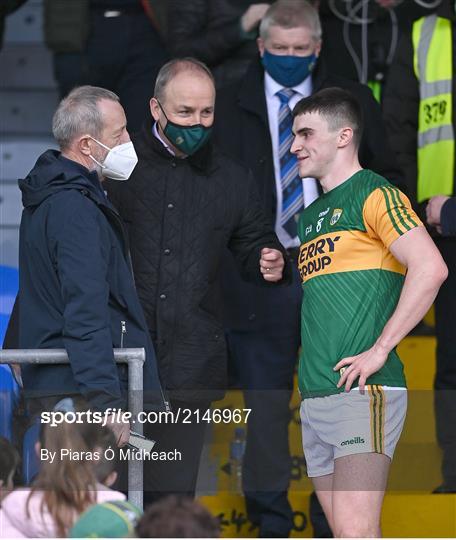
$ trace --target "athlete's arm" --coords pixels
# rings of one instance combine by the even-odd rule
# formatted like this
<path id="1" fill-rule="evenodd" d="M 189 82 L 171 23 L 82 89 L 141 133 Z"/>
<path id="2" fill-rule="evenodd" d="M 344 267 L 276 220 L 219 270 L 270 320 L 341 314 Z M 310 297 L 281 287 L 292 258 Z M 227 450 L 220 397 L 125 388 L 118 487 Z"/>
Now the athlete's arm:
<path id="1" fill-rule="evenodd" d="M 342 359 L 334 368 L 335 372 L 346 366 L 338 384 L 339 388 L 345 384 L 345 391 L 349 391 L 354 381 L 359 377 L 359 390 L 364 393 L 365 382 L 368 377 L 379 370 L 385 363 L 390 352 L 422 319 L 432 304 L 441 285 L 447 277 L 448 270 L 437 248 L 424 227 L 420 226 L 412 229 L 396 239 L 389 248 L 394 257 L 407 268 L 406 276 L 399 300 L 396 308 L 373 347 L 358 355 Z"/>

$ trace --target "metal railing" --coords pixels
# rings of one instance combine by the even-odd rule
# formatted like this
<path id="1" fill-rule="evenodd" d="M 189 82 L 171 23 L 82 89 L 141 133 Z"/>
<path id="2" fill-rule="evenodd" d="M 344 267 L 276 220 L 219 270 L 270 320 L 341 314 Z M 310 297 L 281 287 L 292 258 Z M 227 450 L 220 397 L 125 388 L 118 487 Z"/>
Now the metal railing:
<path id="1" fill-rule="evenodd" d="M 132 418 L 136 418 L 143 408 L 143 365 L 145 361 L 145 348 L 126 348 L 124 349 L 114 349 L 114 356 L 116 363 L 128 363 L 128 399 L 129 409 L 132 414 Z M 69 359 L 65 349 L 2 349 L 0 353 L 0 364 L 69 364 Z M 128 467 L 128 499 L 141 508 L 143 507 L 143 462 L 139 459 L 129 460 Z M 135 431 L 142 434 L 142 423 L 136 423 Z"/>

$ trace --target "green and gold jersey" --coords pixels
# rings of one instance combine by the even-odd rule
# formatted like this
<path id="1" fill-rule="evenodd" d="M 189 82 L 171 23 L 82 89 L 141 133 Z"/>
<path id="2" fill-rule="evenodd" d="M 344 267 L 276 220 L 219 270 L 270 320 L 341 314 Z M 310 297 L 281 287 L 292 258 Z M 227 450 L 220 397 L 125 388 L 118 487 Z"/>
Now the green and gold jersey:
<path id="1" fill-rule="evenodd" d="M 406 270 L 389 251 L 390 245 L 403 234 L 415 227 L 422 225 L 405 196 L 383 178 L 369 170 L 361 170 L 342 184 L 319 198 L 301 213 L 298 230 L 301 243 L 298 265 L 302 281 L 303 297 L 301 321 L 302 350 L 299 368 L 299 387 L 303 398 L 334 394 L 344 390 L 336 387 L 341 374 L 332 370 L 342 358 L 356 355 L 372 347 L 396 307 L 401 291 Z M 395 349 L 390 354 L 383 368 L 369 378 L 367 383 L 404 387 L 405 381 L 402 364 Z"/>

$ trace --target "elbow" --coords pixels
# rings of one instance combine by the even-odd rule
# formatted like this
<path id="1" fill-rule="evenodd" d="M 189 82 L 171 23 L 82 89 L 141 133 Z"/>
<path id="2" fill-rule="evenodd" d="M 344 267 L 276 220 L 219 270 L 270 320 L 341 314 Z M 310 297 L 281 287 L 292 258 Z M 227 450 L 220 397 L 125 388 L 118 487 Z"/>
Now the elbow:
<path id="1" fill-rule="evenodd" d="M 448 276 L 448 270 L 447 266 L 443 260 L 444 259 L 440 259 L 433 267 L 432 276 L 434 280 L 437 287 L 440 288 L 440 286 L 444 283 Z"/>
<path id="2" fill-rule="evenodd" d="M 440 266 L 440 275 L 439 273 L 440 281 L 440 286 L 447 278 L 449 273 L 447 265 L 442 261 L 441 265 Z"/>
<path id="3" fill-rule="evenodd" d="M 426 261 L 422 261 L 420 264 L 421 268 L 421 277 L 420 279 L 422 283 L 426 283 L 429 288 L 437 292 L 448 276 L 448 268 L 441 256 L 437 254 L 439 256 L 433 257 Z"/>

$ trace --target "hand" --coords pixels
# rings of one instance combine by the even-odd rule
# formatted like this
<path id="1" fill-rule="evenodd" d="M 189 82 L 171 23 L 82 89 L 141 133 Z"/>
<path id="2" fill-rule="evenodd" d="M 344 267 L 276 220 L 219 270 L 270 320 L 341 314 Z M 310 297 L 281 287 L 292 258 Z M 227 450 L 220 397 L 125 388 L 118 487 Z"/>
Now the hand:
<path id="1" fill-rule="evenodd" d="M 282 279 L 284 264 L 285 264 L 284 259 L 282 253 L 278 250 L 270 248 L 264 248 L 261 250 L 260 265 L 260 270 L 263 275 L 264 279 L 269 282 L 276 282 Z"/>
<path id="2" fill-rule="evenodd" d="M 373 347 L 358 355 L 345 358 L 336 364 L 333 371 L 338 371 L 342 368 L 345 368 L 342 373 L 337 388 L 342 387 L 345 383 L 345 391 L 349 392 L 354 381 L 359 377 L 358 385 L 361 393 L 364 394 L 366 381 L 368 377 L 382 368 L 387 359 L 389 352 L 376 343 Z"/>
<path id="3" fill-rule="evenodd" d="M 430 199 L 426 208 L 426 215 L 428 224 L 435 227 L 439 228 L 440 224 L 442 207 L 449 198 L 448 196 L 439 195 L 433 197 Z"/>
<path id="4" fill-rule="evenodd" d="M 270 5 L 266 3 L 260 3 L 256 4 L 252 4 L 244 13 L 241 18 L 241 25 L 244 32 L 248 33 L 258 26 L 265 13 L 269 9 Z"/>
<path id="5" fill-rule="evenodd" d="M 116 438 L 116 443 L 118 447 L 123 447 L 128 442 L 130 435 L 130 423 L 127 421 L 118 421 L 114 414 L 107 418 L 106 424 L 113 432 Z"/>

